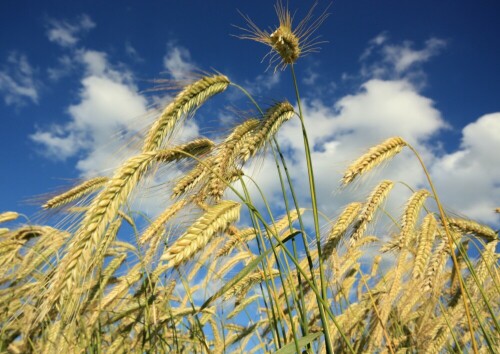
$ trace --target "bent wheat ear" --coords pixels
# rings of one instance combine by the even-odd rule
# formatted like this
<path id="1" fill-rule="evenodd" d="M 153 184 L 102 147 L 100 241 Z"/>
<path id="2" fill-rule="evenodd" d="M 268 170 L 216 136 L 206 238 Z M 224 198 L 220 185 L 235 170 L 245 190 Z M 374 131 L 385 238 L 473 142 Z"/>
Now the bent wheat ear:
<path id="1" fill-rule="evenodd" d="M 241 146 L 241 149 L 238 156 L 245 162 L 251 157 L 255 155 L 257 151 L 263 147 L 267 141 L 271 139 L 281 126 L 285 122 L 291 118 L 295 113 L 292 105 L 287 101 L 281 102 L 274 105 L 267 110 L 261 123 L 255 130 L 253 134 L 249 136 Z"/>
<path id="2" fill-rule="evenodd" d="M 371 222 L 380 204 L 384 201 L 388 194 L 394 186 L 393 182 L 389 180 L 384 180 L 377 185 L 372 192 L 369 197 L 365 204 L 363 209 L 360 213 L 357 223 L 355 224 L 353 233 L 351 237 L 350 243 L 351 245 L 362 237 L 367 228 L 368 223 Z"/>
<path id="3" fill-rule="evenodd" d="M 438 226 L 437 222 L 433 214 L 429 214 L 424 217 L 419 235 L 417 250 L 415 258 L 413 272 L 412 274 L 413 278 L 418 279 L 422 277 L 424 273 L 425 267 L 430 256 L 431 252 Z"/>
<path id="4" fill-rule="evenodd" d="M 221 178 L 229 179 L 228 173 L 231 169 L 237 159 L 238 153 L 244 141 L 259 124 L 259 120 L 255 119 L 249 119 L 236 127 L 230 135 L 225 140 L 219 153 L 214 158 L 214 162 L 211 175 L 210 174 L 209 190 L 208 194 L 218 199 L 221 198 L 227 186 Z"/>
<path id="5" fill-rule="evenodd" d="M 187 204 L 187 200 L 183 199 L 170 206 L 159 215 L 156 220 L 152 222 L 139 239 L 139 244 L 143 245 L 156 235 L 163 229 L 163 225 L 185 206 Z"/>
<path id="6" fill-rule="evenodd" d="M 56 208 L 69 203 L 93 192 L 102 187 L 109 179 L 108 177 L 95 177 L 80 184 L 70 189 L 69 190 L 50 199 L 41 207 L 47 209 L 51 209 Z"/>
<path id="7" fill-rule="evenodd" d="M 189 227 L 187 231 L 168 248 L 161 258 L 162 261 L 169 261 L 168 266 L 175 267 L 187 261 L 209 242 L 216 232 L 225 230 L 230 224 L 238 220 L 241 206 L 239 203 L 232 201 L 222 201 L 218 205 L 210 206 L 207 212 Z"/>
<path id="8" fill-rule="evenodd" d="M 457 229 L 465 234 L 474 234 L 477 236 L 486 238 L 491 239 L 497 239 L 497 234 L 494 230 L 487 226 L 483 225 L 471 220 L 462 219 L 458 218 L 448 218 L 449 225 Z"/>
<path id="9" fill-rule="evenodd" d="M 326 259 L 330 256 L 340 240 L 342 236 L 357 216 L 362 204 L 358 202 L 353 202 L 346 207 L 338 217 L 329 233 L 325 243 L 322 249 L 322 257 Z"/>
<path id="10" fill-rule="evenodd" d="M 398 245 L 399 249 L 400 249 L 406 246 L 410 243 L 414 236 L 414 230 L 421 209 L 426 199 L 430 194 L 427 190 L 419 190 L 412 195 L 408 201 L 402 218 L 402 228 L 400 236 L 398 241 Z"/>
<path id="11" fill-rule="evenodd" d="M 15 220 L 19 217 L 19 214 L 16 212 L 4 212 L 0 214 L 0 223 L 2 223 Z"/>
<path id="12" fill-rule="evenodd" d="M 196 82 L 188 86 L 181 92 L 175 98 L 165 109 L 158 119 L 154 123 L 148 133 L 144 143 L 142 151 L 145 152 L 156 150 L 160 147 L 164 139 L 172 130 L 181 117 L 188 114 L 202 104 L 211 97 L 225 90 L 231 82 L 226 76 L 220 75 L 209 77 L 204 77 Z"/>
<path id="13" fill-rule="evenodd" d="M 365 173 L 386 160 L 389 159 L 401 151 L 404 146 L 408 144 L 400 137 L 392 137 L 378 145 L 369 149 L 368 152 L 363 155 L 351 164 L 347 169 L 342 179 L 342 184 L 345 186 L 353 181 L 357 177 Z"/>

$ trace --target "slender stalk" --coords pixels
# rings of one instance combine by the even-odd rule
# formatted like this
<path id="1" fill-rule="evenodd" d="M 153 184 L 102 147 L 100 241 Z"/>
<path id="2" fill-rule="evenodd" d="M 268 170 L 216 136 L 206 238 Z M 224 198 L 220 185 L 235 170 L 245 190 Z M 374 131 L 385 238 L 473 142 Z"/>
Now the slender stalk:
<path id="1" fill-rule="evenodd" d="M 299 111 L 299 116 L 301 124 L 304 143 L 305 153 L 308 172 L 311 201 L 313 213 L 314 224 L 317 247 L 319 262 L 321 296 L 323 300 L 327 299 L 326 285 L 322 261 L 320 231 L 318 211 L 313 168 L 309 143 L 307 133 L 305 126 L 297 80 L 293 64 L 290 65 Z M 332 344 L 328 330 L 324 331 L 326 346 L 326 350 L 328 354 L 332 353 Z M 320 314 L 324 328 L 327 329 L 328 325 L 322 306 L 319 306 Z"/>

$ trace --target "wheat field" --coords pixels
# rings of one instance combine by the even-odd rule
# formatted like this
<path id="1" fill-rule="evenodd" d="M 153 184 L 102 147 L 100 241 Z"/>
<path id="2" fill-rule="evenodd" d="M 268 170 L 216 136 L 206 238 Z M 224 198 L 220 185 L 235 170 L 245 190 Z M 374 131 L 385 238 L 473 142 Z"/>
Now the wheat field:
<path id="1" fill-rule="evenodd" d="M 240 38 L 255 40 L 271 47 L 270 67 L 291 73 L 297 96 L 265 107 L 258 104 L 249 92 L 220 73 L 202 76 L 179 91 L 150 127 L 137 152 L 108 176 L 96 176 L 42 202 L 41 209 L 61 220 L 57 225 L 25 224 L 14 210 L 0 213 L 0 279 L 1 352 L 14 353 L 227 353 L 239 352 L 320 353 L 496 352 L 500 346 L 500 288 L 498 231 L 470 219 L 447 214 L 420 155 L 402 136 L 388 137 L 348 165 L 339 184 L 330 186 L 332 190 L 364 183 L 363 176 L 396 158 L 403 149 L 411 151 L 428 178 L 428 186 L 413 190 L 399 215 L 391 215 L 395 226 L 389 231 L 379 221 L 398 181 L 381 179 L 368 195 L 339 208 L 328 223 L 320 214 L 308 140 L 294 66 L 303 55 L 315 51 L 315 43 L 308 40 L 327 16 L 326 12 L 314 18 L 311 11 L 294 29 L 289 9 L 277 3 L 279 24 L 271 34 L 258 28 L 250 19 Z M 177 132 L 212 96 L 223 96 L 228 89 L 241 90 L 255 106 L 255 114 L 215 139 L 199 138 L 178 144 L 172 143 Z M 274 215 L 269 205 L 259 208 L 248 188 L 252 182 L 243 169 L 251 162 L 273 152 L 283 191 L 282 215 Z M 294 118 L 302 123 L 309 186 L 295 186 L 277 137 L 280 127 Z M 173 164 L 183 173 L 169 181 L 167 194 L 162 192 L 163 209 L 151 220 L 129 210 L 133 199 L 143 183 Z M 310 191 L 311 204 L 299 206 L 295 191 L 300 188 Z"/>

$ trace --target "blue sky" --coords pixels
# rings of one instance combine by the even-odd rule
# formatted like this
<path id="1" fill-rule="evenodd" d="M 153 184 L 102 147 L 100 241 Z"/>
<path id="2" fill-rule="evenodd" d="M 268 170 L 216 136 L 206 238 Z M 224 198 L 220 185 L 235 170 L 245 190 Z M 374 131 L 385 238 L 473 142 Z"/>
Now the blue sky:
<path id="1" fill-rule="evenodd" d="M 230 36 L 243 33 L 233 25 L 246 26 L 237 10 L 247 15 L 263 29 L 272 28 L 277 23 L 272 1 L 119 1 L 42 1 L 9 0 L 0 2 L 0 115 L 2 119 L 0 158 L 2 163 L 0 211 L 14 210 L 31 214 L 38 209 L 22 201 L 71 183 L 70 179 L 109 173 L 117 158 L 133 152 L 133 147 L 120 150 L 119 143 L 144 130 L 154 116 L 147 108 L 165 101 L 167 92 L 150 91 L 156 79 L 184 79 L 194 70 L 219 71 L 251 90 L 262 105 L 287 97 L 294 103 L 289 70 L 275 74 L 261 61 L 267 50 L 263 45 Z M 392 135 L 401 135 L 417 147 L 428 164 L 444 202 L 451 209 L 499 226 L 499 219 L 491 209 L 500 206 L 500 72 L 498 66 L 500 55 L 500 6 L 497 1 L 334 1 L 329 10 L 331 14 L 317 32 L 325 41 L 319 53 L 300 58 L 296 66 L 312 141 L 315 147 L 314 156 L 324 211 L 335 212 L 348 198 L 339 195 L 337 204 L 327 200 L 336 196 L 337 181 L 346 164 L 370 146 Z M 237 112 L 248 110 L 252 107 L 233 89 L 200 111 L 183 132 L 184 137 L 224 132 Z M 391 176 L 396 180 L 404 180 L 417 187 L 425 182 L 411 154 L 403 155 L 377 177 Z M 291 167 L 301 170 L 304 164 L 297 122 L 290 122 L 281 130 L 280 139 L 292 156 Z M 256 177 L 272 200 L 278 201 L 276 179 L 255 170 Z M 290 1 L 289 7 L 297 10 L 297 20 L 310 8 L 305 2 Z M 329 4 L 320 0 L 316 15 Z M 122 140 L 113 133 L 119 130 L 127 134 Z M 305 183 L 305 176 L 296 176 L 297 183 Z"/>

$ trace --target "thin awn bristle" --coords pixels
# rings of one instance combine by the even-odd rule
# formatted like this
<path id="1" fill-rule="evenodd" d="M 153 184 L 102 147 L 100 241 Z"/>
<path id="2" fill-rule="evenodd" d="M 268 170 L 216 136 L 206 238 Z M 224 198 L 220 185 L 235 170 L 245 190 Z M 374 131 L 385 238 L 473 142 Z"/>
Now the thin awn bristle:
<path id="1" fill-rule="evenodd" d="M 196 82 L 188 86 L 181 92 L 175 98 L 166 108 L 150 129 L 145 140 L 142 151 L 146 152 L 159 149 L 162 144 L 164 139 L 173 129 L 181 117 L 188 114 L 202 104 L 211 97 L 223 91 L 229 86 L 230 82 L 226 76 L 220 75 L 209 77 L 204 77 Z"/>
<path id="2" fill-rule="evenodd" d="M 45 209 L 51 209 L 59 207 L 67 204 L 73 201 L 91 193 L 104 186 L 108 182 L 109 178 L 107 177 L 95 177 L 84 182 L 72 188 L 67 191 L 52 198 L 45 203 L 42 207 Z"/>
<path id="3" fill-rule="evenodd" d="M 363 155 L 351 164 L 347 169 L 342 179 L 342 184 L 346 186 L 359 176 L 367 172 L 386 160 L 391 158 L 401 151 L 403 147 L 407 146 L 407 143 L 400 137 L 392 137 L 378 145 L 369 149 L 368 152 Z"/>
<path id="4" fill-rule="evenodd" d="M 207 245 L 210 240 L 217 232 L 225 230 L 229 225 L 237 220 L 239 216 L 241 205 L 237 202 L 223 200 L 218 205 L 210 206 L 208 211 L 188 228 L 189 229 L 167 249 L 160 259 L 163 261 L 168 261 L 168 267 L 176 267 L 192 258 L 200 249 Z"/>

